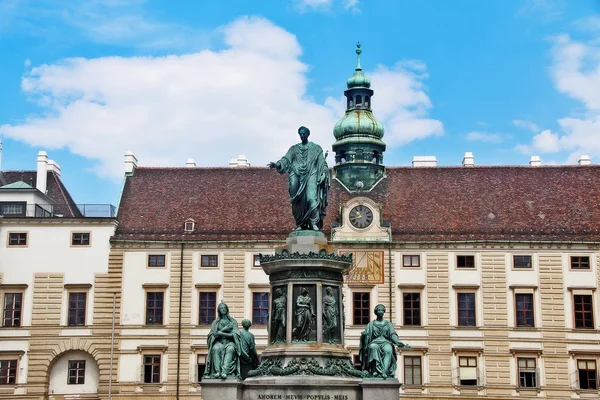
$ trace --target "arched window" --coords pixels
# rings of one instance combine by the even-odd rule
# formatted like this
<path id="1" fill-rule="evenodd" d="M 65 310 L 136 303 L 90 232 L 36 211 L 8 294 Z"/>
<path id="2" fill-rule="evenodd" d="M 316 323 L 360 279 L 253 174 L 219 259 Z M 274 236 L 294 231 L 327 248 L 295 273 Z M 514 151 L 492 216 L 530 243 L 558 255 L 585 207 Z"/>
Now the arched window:
<path id="1" fill-rule="evenodd" d="M 348 101 L 348 106 L 347 106 L 349 109 L 353 107 L 353 102 L 351 98 L 349 98 Z"/>
<path id="2" fill-rule="evenodd" d="M 356 98 L 356 104 L 357 106 L 361 106 L 362 104 L 362 97 L 361 95 L 357 95 Z"/>
<path id="3" fill-rule="evenodd" d="M 365 100 L 364 105 L 367 109 L 369 106 L 370 97 L 369 96 L 365 96 Z"/>

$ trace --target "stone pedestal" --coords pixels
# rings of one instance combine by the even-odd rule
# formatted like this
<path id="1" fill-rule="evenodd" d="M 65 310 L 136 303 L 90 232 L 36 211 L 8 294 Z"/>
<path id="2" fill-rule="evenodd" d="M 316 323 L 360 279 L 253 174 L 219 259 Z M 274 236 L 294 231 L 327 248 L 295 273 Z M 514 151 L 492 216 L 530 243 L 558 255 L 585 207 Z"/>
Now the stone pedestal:
<path id="1" fill-rule="evenodd" d="M 243 383 L 236 379 L 204 379 L 201 384 L 201 395 L 203 399 L 228 400 L 242 400 L 243 390 Z"/>
<path id="2" fill-rule="evenodd" d="M 343 275 L 351 265 L 351 257 L 336 255 L 321 232 L 305 231 L 295 231 L 287 238 L 286 245 L 276 249 L 275 255 L 261 257 L 261 266 L 270 279 L 271 295 L 268 347 L 262 352 L 260 365 L 248 373 L 248 378 L 239 382 L 228 380 L 203 380 L 202 385 L 202 398 L 209 400 L 398 400 L 400 383 L 396 380 L 363 379 L 363 372 L 354 368 L 350 352 L 344 347 L 344 314 L 342 296 Z"/>
<path id="3" fill-rule="evenodd" d="M 362 391 L 362 400 L 399 400 L 399 391 L 401 384 L 397 379 L 387 379 L 383 380 L 375 379 L 367 379 L 362 381 L 361 385 Z"/>

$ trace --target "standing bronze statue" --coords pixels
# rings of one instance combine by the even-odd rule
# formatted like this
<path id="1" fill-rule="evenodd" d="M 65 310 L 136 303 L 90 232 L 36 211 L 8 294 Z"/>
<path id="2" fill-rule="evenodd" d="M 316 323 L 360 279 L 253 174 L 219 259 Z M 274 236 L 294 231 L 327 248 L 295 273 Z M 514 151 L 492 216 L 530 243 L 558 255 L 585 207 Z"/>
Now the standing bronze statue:
<path id="1" fill-rule="evenodd" d="M 383 319 L 384 314 L 386 310 L 384 305 L 378 304 L 374 310 L 376 316 L 375 320 L 368 323 L 364 331 L 361 333 L 359 357 L 362 363 L 363 370 L 367 371 L 370 377 L 381 378 L 394 378 L 397 364 L 397 356 L 395 346 L 406 349 L 410 349 L 410 347 L 402 343 L 399 339 L 391 322 Z"/>
<path id="2" fill-rule="evenodd" d="M 286 343 L 286 320 L 287 300 L 287 296 L 282 288 L 276 288 L 275 291 L 275 298 L 273 302 L 274 310 L 272 320 L 271 343 Z"/>
<path id="3" fill-rule="evenodd" d="M 338 325 L 338 306 L 335 294 L 335 289 L 329 286 L 327 286 L 325 290 L 326 293 L 322 300 L 323 326 L 323 337 L 325 342 L 332 343 L 336 340 L 336 332 Z"/>
<path id="4" fill-rule="evenodd" d="M 313 309 L 312 300 L 309 295 L 307 287 L 301 287 L 301 294 L 297 297 L 296 304 L 296 310 L 295 314 L 296 320 L 296 327 L 292 330 L 296 341 L 306 341 L 310 340 L 310 335 L 313 329 L 313 320 L 316 316 Z"/>
<path id="5" fill-rule="evenodd" d="M 248 330 L 252 325 L 251 321 L 245 318 L 241 323 L 243 328 L 240 332 L 241 339 L 240 342 L 240 374 L 242 379 L 247 378 L 247 371 L 254 369 L 259 365 L 259 358 L 257 353 L 254 335 Z"/>
<path id="6" fill-rule="evenodd" d="M 319 145 L 308 141 L 310 130 L 302 125 L 298 130 L 302 142 L 292 146 L 285 155 L 278 162 L 270 162 L 267 166 L 275 169 L 280 173 L 289 173 L 289 196 L 292 203 L 292 209 L 297 228 L 297 230 L 311 230 L 318 231 L 322 228 L 328 199 L 328 192 L 330 184 L 330 177 L 323 150 Z"/>

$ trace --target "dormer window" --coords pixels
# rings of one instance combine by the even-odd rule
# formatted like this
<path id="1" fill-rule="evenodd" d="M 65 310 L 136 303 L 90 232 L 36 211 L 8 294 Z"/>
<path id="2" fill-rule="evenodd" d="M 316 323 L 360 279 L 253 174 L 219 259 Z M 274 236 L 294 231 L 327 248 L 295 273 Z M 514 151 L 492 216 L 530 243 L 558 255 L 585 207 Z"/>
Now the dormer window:
<path id="1" fill-rule="evenodd" d="M 184 232 L 189 233 L 194 231 L 195 229 L 195 221 L 192 219 L 187 219 L 184 224 Z"/>

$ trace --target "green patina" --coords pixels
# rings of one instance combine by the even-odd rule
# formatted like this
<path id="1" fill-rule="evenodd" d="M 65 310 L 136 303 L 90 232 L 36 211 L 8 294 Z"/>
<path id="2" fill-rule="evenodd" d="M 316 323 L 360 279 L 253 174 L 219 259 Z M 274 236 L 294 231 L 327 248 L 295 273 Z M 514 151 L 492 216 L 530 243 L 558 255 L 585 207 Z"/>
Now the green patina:
<path id="1" fill-rule="evenodd" d="M 310 130 L 302 125 L 298 130 L 301 142 L 291 147 L 286 154 L 279 161 L 266 164 L 271 168 L 275 168 L 280 174 L 289 173 L 289 197 L 292 204 L 292 211 L 298 231 L 306 230 L 311 231 L 319 231 L 323 226 L 328 199 L 328 193 L 330 185 L 330 175 L 322 148 L 318 145 L 308 141 Z"/>
<path id="2" fill-rule="evenodd" d="M 307 260 L 312 259 L 329 260 L 340 261 L 350 263 L 352 262 L 352 254 L 346 255 L 337 255 L 333 253 L 328 253 L 324 250 L 318 253 L 311 252 L 307 253 L 303 253 L 295 252 L 291 253 L 284 249 L 281 253 L 277 253 L 273 255 L 267 255 L 259 254 L 261 264 L 268 262 L 280 260 Z"/>
<path id="3" fill-rule="evenodd" d="M 365 376 L 363 371 L 356 370 L 349 359 L 333 358 L 326 361 L 324 366 L 321 366 L 317 360 L 313 358 L 295 358 L 291 360 L 284 367 L 283 362 L 283 358 L 271 358 L 263 361 L 258 368 L 249 372 L 249 377 L 258 376 L 282 376 L 305 375 L 330 376 L 335 376 L 340 377 L 344 376 L 357 377 L 359 378 Z"/>
<path id="4" fill-rule="evenodd" d="M 334 177 L 342 183 L 349 191 L 367 191 L 371 189 L 384 177 L 385 171 L 383 164 L 383 153 L 386 147 L 385 143 L 381 140 L 384 135 L 383 124 L 372 115 L 371 100 L 374 92 L 370 87 L 370 80 L 364 73 L 360 64 L 360 55 L 362 51 L 359 43 L 356 50 L 357 56 L 357 63 L 354 73 L 347 81 L 347 89 L 344 93 L 347 99 L 347 109 L 345 114 L 336 124 L 333 131 L 336 141 L 332 147 L 335 154 L 336 164 L 334 168 Z"/>

